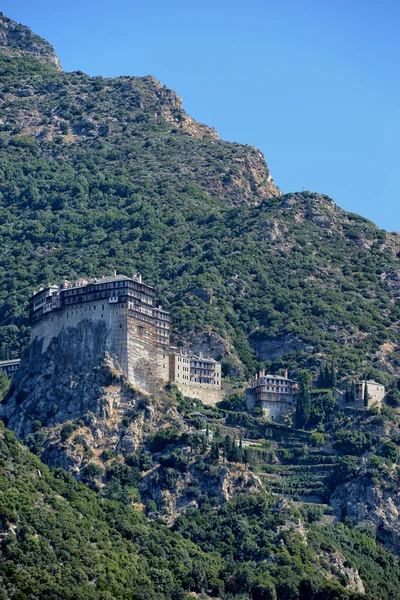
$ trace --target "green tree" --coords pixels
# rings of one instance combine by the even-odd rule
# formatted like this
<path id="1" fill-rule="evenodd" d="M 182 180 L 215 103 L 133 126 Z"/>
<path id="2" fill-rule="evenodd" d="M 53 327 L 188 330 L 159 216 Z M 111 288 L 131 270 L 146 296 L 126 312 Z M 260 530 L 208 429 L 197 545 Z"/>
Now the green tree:
<path id="1" fill-rule="evenodd" d="M 331 377 L 330 386 L 332 389 L 336 389 L 337 387 L 337 374 L 335 361 L 332 358 L 331 369 Z"/>
<path id="2" fill-rule="evenodd" d="M 394 463 L 397 462 L 398 456 L 398 449 L 395 443 L 391 441 L 386 441 L 384 442 L 383 442 L 378 454 L 379 455 L 390 460 Z"/>
<path id="3" fill-rule="evenodd" d="M 6 394 L 8 390 L 10 382 L 5 372 L 4 371 L 0 371 L 0 402 L 2 401 Z"/>
<path id="4" fill-rule="evenodd" d="M 356 401 L 357 397 L 357 393 L 356 384 L 354 380 L 353 379 L 350 385 L 349 401 L 352 403 Z"/>
<path id="5" fill-rule="evenodd" d="M 317 380 L 317 388 L 320 389 L 324 389 L 326 386 L 325 365 L 322 365 L 320 368 L 319 373 Z"/>
<path id="6" fill-rule="evenodd" d="M 220 446 L 218 442 L 214 441 L 213 441 L 211 445 L 210 456 L 211 460 L 215 462 L 216 462 L 219 460 L 220 454 Z"/>
<path id="7" fill-rule="evenodd" d="M 325 365 L 324 382 L 324 387 L 328 387 L 327 388 L 331 387 L 331 372 L 328 364 Z"/>
<path id="8" fill-rule="evenodd" d="M 386 399 L 387 403 L 394 407 L 396 407 L 400 406 L 400 392 L 396 381 L 393 381 L 390 385 L 387 392 L 386 397 Z"/>
<path id="9" fill-rule="evenodd" d="M 367 409 L 368 407 L 369 402 L 368 385 L 367 381 L 365 378 L 364 383 L 364 405 Z"/>
<path id="10" fill-rule="evenodd" d="M 307 423 L 309 419 L 310 415 L 311 406 L 310 397 L 310 391 L 312 379 L 311 374 L 305 371 L 301 371 L 299 375 L 298 382 L 299 386 L 299 390 L 297 398 L 296 411 L 296 423 L 298 427 L 303 428 Z"/>
<path id="11" fill-rule="evenodd" d="M 95 463 L 90 463 L 85 467 L 84 471 L 84 475 L 83 477 L 85 481 L 91 482 L 95 479 L 102 477 L 104 470 L 101 466 Z"/>
<path id="12" fill-rule="evenodd" d="M 325 437 L 323 433 L 320 433 L 315 431 L 311 434 L 310 439 L 310 444 L 313 446 L 322 446 L 325 442 Z"/>
<path id="13" fill-rule="evenodd" d="M 336 465 L 332 477 L 332 481 L 336 484 L 346 481 L 352 478 L 356 475 L 358 469 L 358 465 L 357 458 L 353 456 L 344 456 L 339 458 L 339 460 Z"/>

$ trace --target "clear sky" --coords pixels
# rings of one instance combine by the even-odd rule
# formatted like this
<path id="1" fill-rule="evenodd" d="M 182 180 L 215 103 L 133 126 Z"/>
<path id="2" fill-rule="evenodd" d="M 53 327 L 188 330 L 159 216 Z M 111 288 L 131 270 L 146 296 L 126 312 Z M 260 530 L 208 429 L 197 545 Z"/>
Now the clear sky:
<path id="1" fill-rule="evenodd" d="M 328 194 L 344 209 L 361 214 L 387 230 L 400 230 L 400 200 L 398 180 L 400 173 L 400 77 L 400 4 L 399 0 L 131 0 L 67 0 L 3 0 L 0 9 L 13 19 L 27 25 L 54 45 L 65 70 L 82 70 L 91 75 L 153 75 L 183 98 L 184 108 L 194 118 L 215 127 L 223 139 L 257 146 L 264 153 L 276 183 L 285 192 L 307 189 Z"/>

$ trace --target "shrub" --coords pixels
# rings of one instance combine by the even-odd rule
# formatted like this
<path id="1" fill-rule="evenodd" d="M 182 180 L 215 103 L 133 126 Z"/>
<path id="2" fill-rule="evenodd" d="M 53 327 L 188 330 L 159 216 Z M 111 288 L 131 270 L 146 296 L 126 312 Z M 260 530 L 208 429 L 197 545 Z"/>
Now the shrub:
<path id="1" fill-rule="evenodd" d="M 67 423 L 62 426 L 62 427 L 60 431 L 60 436 L 63 441 L 66 441 L 72 434 L 77 428 L 77 425 L 72 423 Z"/>
<path id="2" fill-rule="evenodd" d="M 315 447 L 318 446 L 322 446 L 325 442 L 325 436 L 323 433 L 319 433 L 315 431 L 311 433 L 310 440 L 310 444 Z"/>
<path id="3" fill-rule="evenodd" d="M 387 441 L 382 443 L 381 447 L 378 452 L 379 455 L 383 457 L 388 459 L 393 462 L 397 462 L 398 456 L 399 454 L 398 449 L 395 443 L 391 441 Z"/>
<path id="4" fill-rule="evenodd" d="M 92 462 L 87 465 L 84 470 L 83 477 L 85 481 L 89 481 L 89 482 L 95 479 L 102 477 L 104 470 L 101 466 L 97 464 Z"/>
<path id="5" fill-rule="evenodd" d="M 165 449 L 168 445 L 175 444 L 179 443 L 180 439 L 180 431 L 175 427 L 171 426 L 164 428 L 160 429 L 157 433 L 149 438 L 149 442 L 150 448 L 153 452 L 160 452 Z"/>

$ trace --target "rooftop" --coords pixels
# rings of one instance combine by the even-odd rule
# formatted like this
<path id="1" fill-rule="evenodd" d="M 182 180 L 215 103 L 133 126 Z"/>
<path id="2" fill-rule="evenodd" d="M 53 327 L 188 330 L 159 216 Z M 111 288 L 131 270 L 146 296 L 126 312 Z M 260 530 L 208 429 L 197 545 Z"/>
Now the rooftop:
<path id="1" fill-rule="evenodd" d="M 0 361 L 0 367 L 7 366 L 16 365 L 14 364 L 19 364 L 21 361 L 21 359 L 17 358 L 19 359 L 11 359 L 3 361 Z"/>
<path id="2" fill-rule="evenodd" d="M 288 378 L 284 376 L 279 375 L 265 374 L 257 374 L 254 379 L 255 380 L 257 380 L 263 378 L 273 379 L 278 380 L 278 379 L 281 380 L 287 381 L 292 383 L 296 383 L 296 381 Z"/>
<path id="3" fill-rule="evenodd" d="M 192 360 L 194 360 L 219 364 L 218 361 L 217 361 L 212 358 L 206 358 L 202 356 L 199 356 L 192 354 L 190 355 L 189 355 Z"/>
<path id="4" fill-rule="evenodd" d="M 84 287 L 90 284 L 103 284 L 121 281 L 132 281 L 140 283 L 149 289 L 153 290 L 154 288 L 142 282 L 141 275 L 134 275 L 130 277 L 120 274 L 115 274 L 111 276 L 96 277 L 87 280 L 80 278 L 75 281 L 62 280 L 58 285 L 52 284 L 49 285 L 45 288 L 41 288 L 38 290 L 34 290 L 33 297 L 47 289 L 56 290 L 74 289 Z"/>

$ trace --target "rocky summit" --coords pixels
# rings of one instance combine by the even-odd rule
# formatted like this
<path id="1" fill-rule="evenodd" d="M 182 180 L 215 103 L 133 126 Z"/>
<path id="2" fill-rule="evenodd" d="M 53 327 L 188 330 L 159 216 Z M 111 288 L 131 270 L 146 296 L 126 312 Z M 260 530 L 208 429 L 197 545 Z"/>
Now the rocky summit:
<path id="1" fill-rule="evenodd" d="M 50 43 L 0 13 L 0 494 L 0 600 L 218 600 L 396 600 L 399 595 L 400 371 L 400 235 L 383 231 L 363 217 L 344 211 L 326 194 L 307 191 L 283 193 L 275 184 L 260 150 L 220 139 L 215 129 L 197 122 L 185 112 L 178 95 L 151 76 L 107 78 L 64 72 Z M 125 344 L 129 332 L 138 365 L 145 347 L 149 364 L 156 347 L 166 379 L 139 389 L 118 362 L 118 347 L 108 345 L 111 326 L 122 329 L 115 339 Z M 192 369 L 203 369 L 201 358 L 222 367 L 222 401 L 185 392 L 186 356 L 197 356 Z M 170 352 L 181 375 L 171 378 L 162 349 L 162 314 L 172 316 Z M 137 290 L 141 273 L 155 304 Z M 132 283 L 128 301 L 117 286 L 124 278 Z M 46 345 L 35 332 L 33 316 L 42 319 L 37 331 L 47 332 Z M 150 316 L 154 322 L 152 342 L 146 340 Z M 280 382 L 276 398 L 271 391 L 272 382 Z M 273 402 L 284 404 L 285 410 L 271 410 Z M 291 389 L 290 403 L 280 397 Z"/>
<path id="2" fill-rule="evenodd" d="M 32 32 L 28 27 L 18 24 L 7 17 L 4 13 L 0 13 L 0 49 L 2 55 L 12 57 L 32 57 L 61 71 L 62 69 L 61 64 L 53 48 L 48 42 Z"/>

